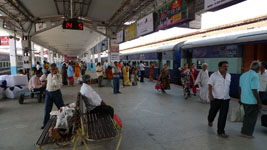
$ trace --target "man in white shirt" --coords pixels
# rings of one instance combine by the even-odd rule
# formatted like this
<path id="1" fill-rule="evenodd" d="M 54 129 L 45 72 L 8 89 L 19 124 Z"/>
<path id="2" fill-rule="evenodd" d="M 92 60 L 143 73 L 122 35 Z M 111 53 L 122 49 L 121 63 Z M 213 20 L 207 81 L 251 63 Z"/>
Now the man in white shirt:
<path id="1" fill-rule="evenodd" d="M 141 73 L 141 77 L 140 82 L 144 82 L 145 70 L 145 66 L 142 61 L 140 61 L 140 65 L 139 65 Z"/>
<path id="2" fill-rule="evenodd" d="M 42 77 L 42 72 L 41 70 L 37 70 L 36 73 L 36 75 L 35 75 L 30 79 L 29 84 L 29 90 L 32 91 L 36 92 L 39 91 L 41 95 L 42 93 L 43 95 L 43 93 L 45 90 L 45 83 L 42 83 L 40 79 L 41 75 Z"/>
<path id="3" fill-rule="evenodd" d="M 228 62 L 226 61 L 222 61 L 218 63 L 219 71 L 213 73 L 210 77 L 208 82 L 209 88 L 209 95 L 211 103 L 210 104 L 210 108 L 208 118 L 208 125 L 211 127 L 218 111 L 220 111 L 219 117 L 218 120 L 218 127 L 217 132 L 220 137 L 224 137 L 225 138 L 229 136 L 225 133 L 225 126 L 229 107 L 229 103 L 230 99 L 229 92 L 231 80 L 231 76 L 228 72 L 227 74 L 228 66 Z"/>
<path id="4" fill-rule="evenodd" d="M 267 71 L 266 67 L 267 69 L 267 64 L 266 62 L 262 62 L 261 65 L 261 71 L 259 73 L 259 80 L 260 84 L 259 93 L 261 100 L 264 105 L 267 105 Z"/>
<path id="5" fill-rule="evenodd" d="M 83 80 L 83 84 L 80 90 L 81 95 L 85 96 L 87 98 L 82 100 L 84 100 L 84 101 L 88 112 L 93 113 L 108 113 L 113 119 L 114 113 L 114 109 L 110 106 L 106 105 L 102 99 L 99 95 L 90 85 L 90 75 L 87 75 L 87 74 L 82 77 Z"/>
<path id="6" fill-rule="evenodd" d="M 52 109 L 53 105 L 54 102 L 58 109 L 60 109 L 60 107 L 64 106 L 64 102 L 62 98 L 62 94 L 60 89 L 61 87 L 62 82 L 62 78 L 60 74 L 59 74 L 57 70 L 58 70 L 56 64 L 54 63 L 52 64 L 51 65 L 51 72 L 47 77 L 47 83 L 46 90 L 47 90 L 45 98 L 45 113 L 44 117 L 43 126 L 40 128 L 42 129 L 44 128 L 50 118 L 50 113 Z"/>

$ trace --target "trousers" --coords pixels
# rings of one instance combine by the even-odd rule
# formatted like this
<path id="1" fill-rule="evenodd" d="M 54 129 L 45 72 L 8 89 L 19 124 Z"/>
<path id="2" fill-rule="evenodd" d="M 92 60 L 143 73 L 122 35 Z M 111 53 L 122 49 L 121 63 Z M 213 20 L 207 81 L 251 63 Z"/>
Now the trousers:
<path id="1" fill-rule="evenodd" d="M 243 104 L 244 108 L 245 114 L 243 122 L 243 126 L 241 130 L 241 133 L 251 136 L 253 135 L 254 129 L 257 121 L 259 110 L 258 105 L 256 104 Z"/>
<path id="2" fill-rule="evenodd" d="M 217 129 L 218 127 L 217 132 L 219 134 L 224 134 L 225 132 L 225 128 L 227 116 L 229 108 L 229 101 L 231 100 L 224 100 L 218 99 L 214 99 L 214 100 L 210 102 L 210 108 L 209 112 L 208 119 L 209 122 L 213 122 L 216 116 L 218 111 L 220 111 L 219 115 Z"/>
<path id="3" fill-rule="evenodd" d="M 53 105 L 54 102 L 55 104 L 59 110 L 60 108 L 60 107 L 64 106 L 64 102 L 62 98 L 62 94 L 60 90 L 56 90 L 58 91 L 48 92 L 46 92 L 45 101 L 45 111 L 43 125 L 44 128 L 50 118 L 50 113 L 52 109 Z"/>

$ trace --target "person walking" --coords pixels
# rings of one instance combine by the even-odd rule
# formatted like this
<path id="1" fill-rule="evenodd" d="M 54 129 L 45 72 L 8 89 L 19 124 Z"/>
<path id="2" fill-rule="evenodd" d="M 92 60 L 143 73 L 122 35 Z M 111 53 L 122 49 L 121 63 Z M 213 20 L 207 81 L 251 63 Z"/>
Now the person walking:
<path id="1" fill-rule="evenodd" d="M 162 71 L 161 72 L 159 77 L 162 85 L 163 85 L 162 89 L 161 89 L 163 93 L 166 93 L 165 90 L 169 90 L 170 88 L 170 80 L 169 82 L 170 78 L 170 74 L 168 69 L 168 65 L 166 64 L 164 64 L 164 67 Z"/>
<path id="2" fill-rule="evenodd" d="M 139 72 L 135 62 L 134 62 L 132 66 L 131 75 L 132 75 L 131 79 L 132 81 L 132 85 L 135 86 L 136 86 L 138 82 L 137 83 L 138 79 L 138 72 Z"/>
<path id="3" fill-rule="evenodd" d="M 245 113 L 243 122 L 243 126 L 241 130 L 241 135 L 245 137 L 251 138 L 252 137 L 257 120 L 259 111 L 262 107 L 262 104 L 258 93 L 260 86 L 259 77 L 257 73 L 260 71 L 260 63 L 257 61 L 253 61 L 252 63 L 249 71 L 241 75 L 239 83 L 240 87 L 241 99 L 241 104 L 243 105 Z"/>
<path id="4" fill-rule="evenodd" d="M 96 67 L 96 71 L 98 79 L 98 87 L 101 87 L 102 85 L 103 73 L 102 66 L 100 62 L 98 62 Z"/>
<path id="5" fill-rule="evenodd" d="M 72 86 L 74 85 L 74 73 L 72 65 L 72 62 L 69 62 L 68 69 L 67 70 L 67 74 L 69 82 L 69 85 Z"/>
<path id="6" fill-rule="evenodd" d="M 262 104 L 267 105 L 267 64 L 266 62 L 262 62 L 261 65 L 261 69 L 259 73 L 259 78 L 260 84 L 259 93 L 262 103 Z"/>
<path id="7" fill-rule="evenodd" d="M 65 63 L 64 63 L 62 67 L 62 72 L 61 70 L 62 74 L 62 81 L 63 85 L 68 85 L 67 77 L 68 79 L 67 71 L 67 67 Z"/>
<path id="8" fill-rule="evenodd" d="M 196 96 L 197 90 L 197 88 L 195 84 L 195 81 L 197 77 L 197 71 L 195 67 L 195 65 L 193 62 L 192 65 L 190 69 L 191 74 L 190 79 L 190 85 L 191 85 L 194 96 Z"/>
<path id="9" fill-rule="evenodd" d="M 149 77 L 150 81 L 153 81 L 154 77 L 154 65 L 152 61 L 150 64 L 149 73 Z"/>
<path id="10" fill-rule="evenodd" d="M 184 64 L 184 66 L 182 69 L 181 67 L 177 69 L 181 72 L 181 82 L 183 86 L 184 94 L 188 93 L 188 96 L 190 96 L 190 79 L 191 75 L 190 70 L 188 67 L 188 64 Z"/>
<path id="11" fill-rule="evenodd" d="M 75 63 L 75 78 L 77 78 L 77 80 L 80 76 L 80 65 L 77 63 Z"/>
<path id="12" fill-rule="evenodd" d="M 141 73 L 141 77 L 140 82 L 144 82 L 145 70 L 145 66 L 143 62 L 144 61 L 140 61 L 140 65 L 139 65 Z"/>
<path id="13" fill-rule="evenodd" d="M 218 111 L 220 111 L 218 121 L 218 127 L 217 132 L 218 136 L 225 138 L 229 136 L 225 133 L 225 128 L 227 116 L 229 108 L 229 104 L 230 98 L 229 93 L 231 78 L 231 74 L 227 73 L 228 67 L 228 62 L 226 61 L 222 61 L 218 63 L 219 70 L 211 75 L 209 80 L 208 83 L 209 88 L 210 104 L 210 108 L 208 118 L 208 125 L 211 127 Z"/>
<path id="14" fill-rule="evenodd" d="M 58 109 L 60 109 L 60 107 L 64 106 L 64 102 L 62 98 L 62 94 L 60 89 L 61 87 L 62 82 L 62 78 L 60 74 L 59 74 L 57 70 L 58 70 L 56 64 L 54 63 L 52 64 L 51 65 L 51 72 L 47 77 L 47 83 L 46 90 L 47 90 L 45 98 L 45 111 L 43 125 L 41 128 L 43 130 L 47 123 L 50 118 L 50 113 L 52 109 L 53 105 L 54 102 Z"/>
<path id="15" fill-rule="evenodd" d="M 119 82 L 121 70 L 120 69 L 118 66 L 117 61 L 114 62 L 114 67 L 112 68 L 113 78 L 113 93 L 116 94 L 121 93 L 119 90 L 120 85 Z"/>
<path id="16" fill-rule="evenodd" d="M 86 63 L 82 61 L 81 62 L 81 76 L 85 75 L 86 67 Z"/>
<path id="17" fill-rule="evenodd" d="M 123 85 L 125 86 L 129 86 L 130 85 L 129 74 L 130 68 L 128 63 L 124 65 L 122 70 L 123 74 Z"/>
<path id="18" fill-rule="evenodd" d="M 198 84 L 200 89 L 200 98 L 202 102 L 203 103 L 205 104 L 210 102 L 208 94 L 208 88 L 209 74 L 207 69 L 208 65 L 207 63 L 203 63 L 202 65 L 202 69 L 199 73 L 196 80 L 195 84 Z"/>

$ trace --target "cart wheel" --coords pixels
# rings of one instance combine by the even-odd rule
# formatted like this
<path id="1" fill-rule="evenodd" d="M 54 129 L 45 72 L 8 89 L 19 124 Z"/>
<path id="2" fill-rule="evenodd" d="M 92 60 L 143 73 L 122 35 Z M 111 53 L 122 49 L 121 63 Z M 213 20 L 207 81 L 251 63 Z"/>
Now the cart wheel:
<path id="1" fill-rule="evenodd" d="M 38 103 L 42 103 L 42 94 L 38 94 Z"/>
<path id="2" fill-rule="evenodd" d="M 19 103 L 22 104 L 23 104 L 24 100 L 24 94 L 21 94 L 19 98 Z"/>

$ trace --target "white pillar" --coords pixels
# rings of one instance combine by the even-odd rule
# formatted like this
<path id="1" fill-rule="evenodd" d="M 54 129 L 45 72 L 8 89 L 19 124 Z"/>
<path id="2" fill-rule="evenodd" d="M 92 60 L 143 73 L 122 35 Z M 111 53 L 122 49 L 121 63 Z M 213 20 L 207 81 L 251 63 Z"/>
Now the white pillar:
<path id="1" fill-rule="evenodd" d="M 35 43 L 31 42 L 31 56 L 32 66 L 35 66 L 36 64 L 34 57 L 35 56 L 34 51 L 34 44 Z M 41 61 L 41 63 L 42 63 L 42 62 Z"/>
<path id="2" fill-rule="evenodd" d="M 98 53 L 98 62 L 102 63 L 101 62 L 101 53 Z"/>
<path id="3" fill-rule="evenodd" d="M 108 53 L 107 51 L 108 55 L 107 58 L 108 56 L 108 64 L 111 64 L 111 57 L 110 46 L 111 48 L 110 41 L 110 37 L 108 40 Z"/>
<path id="4" fill-rule="evenodd" d="M 44 63 L 43 65 L 44 59 L 44 48 L 42 46 L 40 50 L 41 62 L 40 63 L 44 69 L 44 65 L 43 67 Z"/>
<path id="5" fill-rule="evenodd" d="M 93 63 L 92 67 L 93 65 L 92 71 L 95 72 L 95 66 L 96 68 L 95 63 L 95 54 L 92 55 L 93 62 L 92 65 Z"/>
<path id="6" fill-rule="evenodd" d="M 16 75 L 17 73 L 17 58 L 16 43 L 16 34 L 14 34 L 14 38 L 11 39 L 11 37 L 9 42 L 10 44 L 10 65 L 11 75 Z"/>

